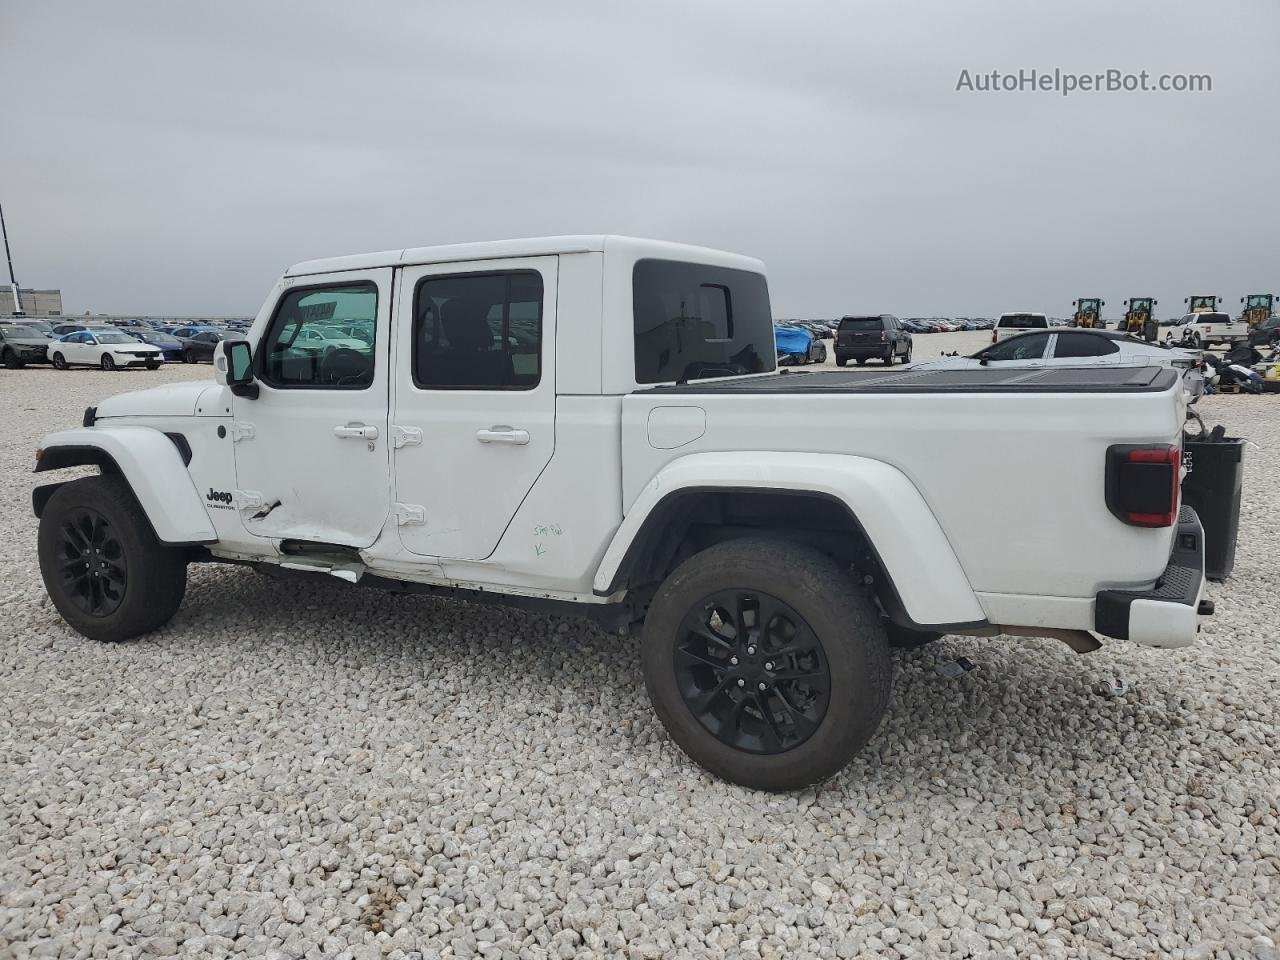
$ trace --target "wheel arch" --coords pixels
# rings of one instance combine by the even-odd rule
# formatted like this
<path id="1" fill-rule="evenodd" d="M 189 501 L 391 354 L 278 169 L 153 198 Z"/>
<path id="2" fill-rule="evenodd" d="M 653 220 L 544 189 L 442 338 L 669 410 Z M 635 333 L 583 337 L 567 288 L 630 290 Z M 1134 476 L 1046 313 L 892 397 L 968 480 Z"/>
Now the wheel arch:
<path id="1" fill-rule="evenodd" d="M 199 544 L 216 542 L 217 535 L 186 468 L 190 456 L 177 441 L 161 431 L 142 426 L 82 427 L 45 436 L 37 456 L 35 472 L 42 473 L 80 466 L 96 466 L 105 474 L 118 475 L 127 483 L 161 542 L 169 544 Z M 32 494 L 33 511 L 40 517 L 50 497 L 66 480 L 36 487 Z"/>
<path id="2" fill-rule="evenodd" d="M 821 454 L 760 453 L 752 454 L 693 454 L 669 463 L 649 483 L 626 514 L 597 571 L 593 587 L 598 595 L 650 588 L 684 558 L 724 539 L 763 533 L 808 543 L 860 569 L 892 621 L 916 629 L 969 629 L 986 624 L 985 615 L 951 547 L 932 512 L 910 480 L 890 464 L 859 457 Z"/>

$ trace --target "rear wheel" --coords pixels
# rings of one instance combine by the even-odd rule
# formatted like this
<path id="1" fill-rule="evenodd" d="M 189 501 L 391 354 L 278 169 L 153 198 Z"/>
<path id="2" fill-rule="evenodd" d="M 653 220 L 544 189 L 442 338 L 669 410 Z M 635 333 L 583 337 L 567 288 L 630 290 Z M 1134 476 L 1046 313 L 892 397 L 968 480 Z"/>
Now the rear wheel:
<path id="1" fill-rule="evenodd" d="M 186 558 L 182 549 L 161 544 L 128 485 L 119 476 L 99 475 L 68 482 L 53 493 L 41 514 L 38 536 L 38 555 L 44 584 L 57 610 L 72 627 L 88 638 L 103 641 L 121 641 L 157 629 L 171 618 L 182 602 L 186 581 Z"/>
<path id="2" fill-rule="evenodd" d="M 837 355 L 836 360 L 836 365 L 840 367 L 846 366 L 847 362 L 847 358 Z"/>
<path id="3" fill-rule="evenodd" d="M 883 361 L 886 366 L 892 366 L 895 361 L 895 353 L 891 347 L 890 352 L 883 357 Z"/>
<path id="4" fill-rule="evenodd" d="M 55 352 L 52 356 L 51 360 L 54 367 L 59 370 L 63 370 L 67 369 L 67 363 L 62 353 L 60 352 Z"/>
<path id="5" fill-rule="evenodd" d="M 908 344 L 906 352 L 903 358 L 904 363 L 908 363 L 909 364 L 912 360 L 912 344 Z"/>
<path id="6" fill-rule="evenodd" d="M 100 365 L 102 370 L 107 371 L 114 370 L 116 365 L 113 359 L 110 355 L 104 353 L 100 360 Z"/>
<path id="7" fill-rule="evenodd" d="M 195 361 L 193 355 L 189 349 L 184 349 L 182 355 L 182 363 L 194 363 Z"/>
<path id="8" fill-rule="evenodd" d="M 823 780 L 840 770 L 872 737 L 888 707 L 892 666 L 884 630 L 874 605 L 843 567 L 817 550 L 800 544 L 754 537 L 722 543 L 692 556 L 667 578 L 655 596 L 645 621 L 642 654 L 646 687 L 657 714 L 674 741 L 695 761 L 726 780 L 762 790 L 792 790 Z"/>

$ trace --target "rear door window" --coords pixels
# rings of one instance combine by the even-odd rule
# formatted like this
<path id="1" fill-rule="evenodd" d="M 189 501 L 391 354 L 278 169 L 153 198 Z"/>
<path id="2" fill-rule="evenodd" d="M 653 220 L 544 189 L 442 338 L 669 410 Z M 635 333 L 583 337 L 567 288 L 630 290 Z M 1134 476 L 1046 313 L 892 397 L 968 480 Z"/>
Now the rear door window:
<path id="1" fill-rule="evenodd" d="M 1119 346 L 1110 338 L 1085 334 L 1073 334 L 1059 333 L 1053 353 L 1054 359 L 1092 357 L 1100 357 L 1119 353 Z"/>
<path id="2" fill-rule="evenodd" d="M 633 271 L 633 296 L 635 375 L 637 383 L 656 383 L 732 376 L 770 371 L 776 367 L 776 349 L 766 281 L 762 275 L 736 269 L 657 259 L 638 260 Z"/>
<path id="3" fill-rule="evenodd" d="M 412 367 L 415 386 L 426 389 L 533 390 L 541 380 L 543 289 L 542 274 L 532 270 L 514 271 L 426 277 L 420 281 L 415 292 Z"/>

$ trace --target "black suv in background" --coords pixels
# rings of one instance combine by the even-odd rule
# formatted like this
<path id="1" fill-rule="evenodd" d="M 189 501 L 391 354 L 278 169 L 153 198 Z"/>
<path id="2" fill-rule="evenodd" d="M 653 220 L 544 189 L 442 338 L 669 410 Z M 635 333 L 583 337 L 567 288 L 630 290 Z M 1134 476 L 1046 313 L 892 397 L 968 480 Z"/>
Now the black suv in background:
<path id="1" fill-rule="evenodd" d="M 842 318 L 836 331 L 834 347 L 837 366 L 845 366 L 848 360 L 853 359 L 860 365 L 870 358 L 879 358 L 887 365 L 892 365 L 898 358 L 910 363 L 912 351 L 912 334 L 902 326 L 897 317 L 885 314 L 869 316 L 847 316 Z"/>
<path id="2" fill-rule="evenodd" d="M 1265 348 L 1271 346 L 1280 345 L 1280 316 L 1271 316 L 1263 321 L 1256 327 L 1249 332 L 1249 344 L 1254 347 Z"/>

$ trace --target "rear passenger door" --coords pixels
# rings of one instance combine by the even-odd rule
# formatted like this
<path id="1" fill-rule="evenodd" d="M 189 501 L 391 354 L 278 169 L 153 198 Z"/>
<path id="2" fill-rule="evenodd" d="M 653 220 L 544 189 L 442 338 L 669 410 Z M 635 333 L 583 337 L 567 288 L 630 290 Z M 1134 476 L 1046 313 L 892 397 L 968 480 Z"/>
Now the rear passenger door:
<path id="1" fill-rule="evenodd" d="M 518 508 L 553 455 L 555 443 L 555 343 L 558 261 L 555 256 L 402 267 L 398 296 L 391 426 L 394 497 L 401 542 L 412 553 L 448 559 L 480 560 L 492 555 Z"/>

